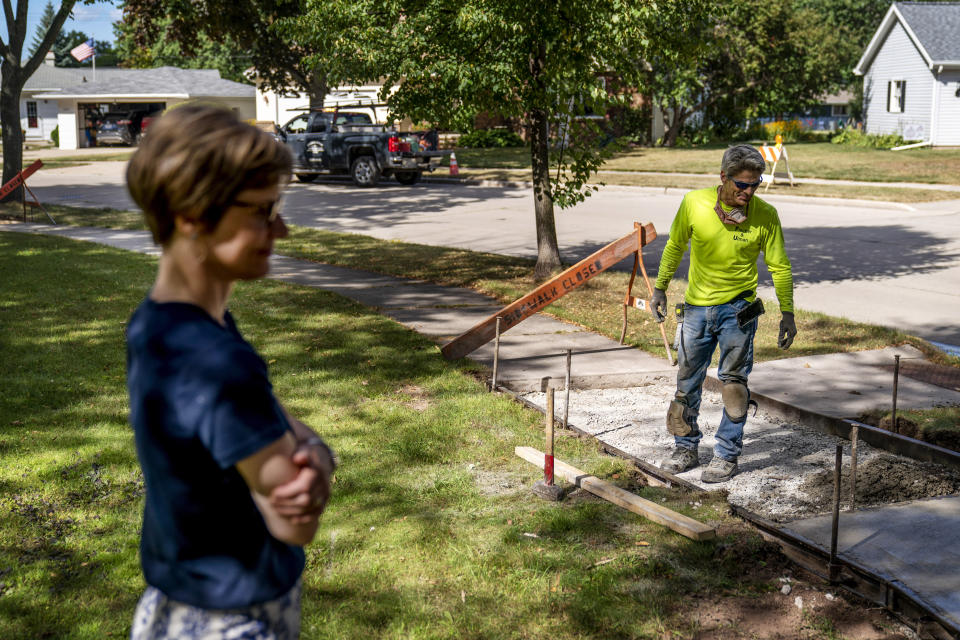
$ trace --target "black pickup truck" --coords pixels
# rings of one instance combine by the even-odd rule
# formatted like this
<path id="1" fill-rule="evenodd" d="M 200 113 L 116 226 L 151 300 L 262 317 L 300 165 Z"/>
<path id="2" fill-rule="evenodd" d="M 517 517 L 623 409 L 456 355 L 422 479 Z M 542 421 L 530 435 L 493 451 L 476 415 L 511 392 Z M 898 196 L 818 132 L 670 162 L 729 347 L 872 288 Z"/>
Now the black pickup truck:
<path id="1" fill-rule="evenodd" d="M 330 111 L 309 111 L 292 119 L 278 130 L 278 136 L 292 151 L 294 162 L 294 173 L 301 182 L 311 182 L 322 174 L 349 174 L 356 185 L 362 187 L 376 186 L 381 177 L 394 177 L 403 185 L 414 185 L 425 171 L 433 171 L 446 153 L 436 150 L 436 138 L 425 134 L 401 133 L 373 123 L 371 116 L 361 111 Z"/>

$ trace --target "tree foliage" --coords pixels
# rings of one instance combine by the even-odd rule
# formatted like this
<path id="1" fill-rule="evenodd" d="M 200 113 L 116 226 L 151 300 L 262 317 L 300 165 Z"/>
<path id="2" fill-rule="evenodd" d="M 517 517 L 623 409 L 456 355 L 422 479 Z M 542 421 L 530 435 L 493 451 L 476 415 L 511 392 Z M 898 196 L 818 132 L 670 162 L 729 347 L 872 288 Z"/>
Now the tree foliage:
<path id="1" fill-rule="evenodd" d="M 34 36 L 28 54 L 32 56 L 40 47 L 47 32 L 50 28 L 54 21 L 56 16 L 56 12 L 53 3 L 49 0 L 47 0 L 42 14 L 35 29 Z"/>
<path id="2" fill-rule="evenodd" d="M 354 63 L 365 75 L 385 78 L 384 96 L 394 115 L 438 123 L 442 127 L 465 128 L 478 113 L 491 112 L 523 122 L 530 145 L 538 247 L 536 275 L 542 278 L 560 265 L 554 218 L 554 203 L 564 208 L 580 201 L 595 188 L 586 182 L 603 161 L 603 132 L 597 120 L 583 117 L 597 113 L 601 124 L 607 107 L 624 102 L 624 96 L 608 89 L 607 79 L 613 77 L 625 86 L 636 86 L 640 61 L 647 42 L 641 24 L 654 5 L 623 0 L 568 0 L 531 3 L 524 0 L 356 0 L 349 12 L 341 10 L 338 33 L 350 32 L 342 27 L 353 19 Z M 331 3 L 308 0 L 309 11 L 292 25 L 300 40 L 322 37 Z"/>
<path id="3" fill-rule="evenodd" d="M 321 106 L 328 87 L 354 76 L 349 66 L 351 57 L 342 55 L 329 44 L 348 42 L 348 36 L 327 30 L 328 25 L 343 7 L 350 7 L 351 3 L 335 0 L 329 2 L 315 33 L 306 41 L 298 40 L 291 31 L 282 29 L 281 25 L 302 16 L 306 9 L 304 0 L 198 0 L 191 2 L 176 0 L 125 0 L 123 26 L 133 37 L 128 50 L 145 56 L 166 55 L 173 50 L 157 46 L 162 41 L 175 42 L 180 53 L 189 59 L 205 56 L 222 56 L 224 48 L 210 47 L 210 41 L 243 52 L 249 65 L 254 68 L 261 84 L 266 88 L 281 91 L 293 89 L 304 91 L 309 97 L 312 106 Z"/>
<path id="4" fill-rule="evenodd" d="M 659 11 L 649 29 L 657 44 L 648 59 L 648 76 L 645 83 L 667 119 L 663 144 L 672 146 L 685 122 L 694 113 L 706 113 L 713 119 L 743 122 L 746 118 L 802 110 L 839 86 L 843 59 L 842 35 L 814 9 L 800 6 L 795 0 L 772 0 L 762 3 L 750 3 L 742 1 L 696 0 Z"/>
<path id="5" fill-rule="evenodd" d="M 176 40 L 165 35 L 170 22 L 167 18 L 160 23 L 157 37 L 147 44 L 139 44 L 134 25 L 127 21 L 127 14 L 123 19 L 114 25 L 117 55 L 123 66 L 130 68 L 153 68 L 163 66 L 171 66 L 194 69 L 218 69 L 222 78 L 238 82 L 250 83 L 245 71 L 252 66 L 252 58 L 231 38 L 225 35 L 222 42 L 206 36 L 202 30 L 197 33 L 197 45 L 187 53 L 184 46 Z"/>

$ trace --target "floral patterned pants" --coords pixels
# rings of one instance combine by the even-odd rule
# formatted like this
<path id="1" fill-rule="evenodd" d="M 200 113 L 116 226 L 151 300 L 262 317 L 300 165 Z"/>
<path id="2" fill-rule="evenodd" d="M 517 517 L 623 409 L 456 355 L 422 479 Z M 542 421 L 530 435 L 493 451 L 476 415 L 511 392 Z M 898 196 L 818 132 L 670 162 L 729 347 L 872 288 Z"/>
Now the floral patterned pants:
<path id="1" fill-rule="evenodd" d="M 148 586 L 137 605 L 131 632 L 131 640 L 168 640 L 180 639 L 203 640 L 295 640 L 299 637 L 301 584 L 299 580 L 290 591 L 277 599 L 240 609 L 203 609 L 172 600 L 155 587 Z"/>

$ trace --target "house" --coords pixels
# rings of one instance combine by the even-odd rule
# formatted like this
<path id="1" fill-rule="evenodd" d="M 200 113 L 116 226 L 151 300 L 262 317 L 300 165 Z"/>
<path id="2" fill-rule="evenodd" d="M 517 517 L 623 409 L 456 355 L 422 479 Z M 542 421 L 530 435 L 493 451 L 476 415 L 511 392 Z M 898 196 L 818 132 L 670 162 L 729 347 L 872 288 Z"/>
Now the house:
<path id="1" fill-rule="evenodd" d="M 160 111 L 188 100 L 200 100 L 233 109 L 243 119 L 252 120 L 256 117 L 255 90 L 253 86 L 222 79 L 218 70 L 202 69 L 182 69 L 174 67 L 160 67 L 152 69 L 97 69 L 95 79 L 92 70 L 83 69 L 84 73 L 80 81 L 55 91 L 40 92 L 31 96 L 36 100 L 44 100 L 56 103 L 59 132 L 59 145 L 61 149 L 75 149 L 89 145 L 85 129 L 99 116 L 109 111 Z"/>
<path id="2" fill-rule="evenodd" d="M 20 98 L 21 129 L 25 132 L 25 140 L 50 140 L 52 132 L 58 125 L 58 106 L 55 100 L 38 99 L 38 94 L 47 93 L 84 82 L 85 76 L 90 74 L 89 69 L 54 67 L 54 54 L 51 50 L 47 55 L 45 60 L 25 83 Z"/>
<path id="3" fill-rule="evenodd" d="M 256 120 L 262 122 L 272 122 L 280 126 L 309 109 L 309 97 L 294 90 L 279 92 L 267 89 L 258 82 L 256 92 Z M 389 121 L 389 112 L 378 96 L 383 85 L 378 83 L 369 83 L 361 85 L 342 86 L 331 89 L 324 98 L 324 108 L 332 108 L 338 106 L 369 105 L 373 108 L 369 111 L 379 125 Z"/>
<path id="4" fill-rule="evenodd" d="M 872 134 L 899 134 L 908 140 L 923 141 L 935 146 L 960 145 L 960 2 L 895 2 L 891 6 L 854 70 L 855 74 L 863 76 L 865 131 Z"/>

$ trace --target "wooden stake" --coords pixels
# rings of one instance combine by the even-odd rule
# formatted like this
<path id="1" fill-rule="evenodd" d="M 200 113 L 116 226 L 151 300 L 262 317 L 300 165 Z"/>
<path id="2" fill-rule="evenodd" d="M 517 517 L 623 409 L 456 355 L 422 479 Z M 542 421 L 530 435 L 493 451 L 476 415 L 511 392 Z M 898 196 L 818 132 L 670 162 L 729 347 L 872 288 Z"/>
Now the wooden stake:
<path id="1" fill-rule="evenodd" d="M 563 428 L 568 430 L 569 426 L 568 419 L 569 414 L 571 367 L 572 353 L 572 349 L 567 349 L 566 354 L 565 394 L 565 400 L 563 420 Z"/>
<path id="2" fill-rule="evenodd" d="M 553 387 L 549 387 L 546 392 L 545 437 L 546 435 L 546 452 L 544 456 L 544 482 L 549 486 L 554 484 L 554 391 Z"/>

